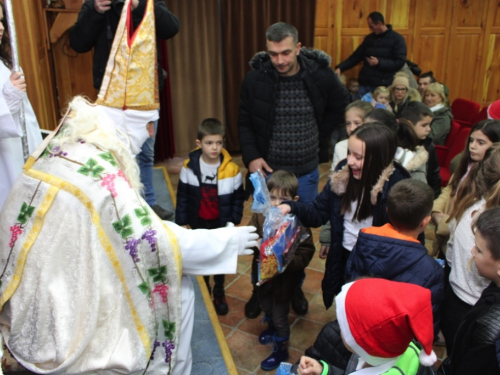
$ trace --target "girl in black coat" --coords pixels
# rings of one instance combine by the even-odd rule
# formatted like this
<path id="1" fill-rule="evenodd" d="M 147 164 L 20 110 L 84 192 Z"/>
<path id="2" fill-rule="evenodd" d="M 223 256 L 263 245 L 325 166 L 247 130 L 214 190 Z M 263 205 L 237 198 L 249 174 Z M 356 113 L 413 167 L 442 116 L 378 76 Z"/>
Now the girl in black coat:
<path id="1" fill-rule="evenodd" d="M 280 207 L 283 213 L 291 212 L 297 216 L 306 227 L 317 227 L 324 224 L 330 219 L 332 229 L 331 234 L 330 248 L 327 257 L 324 279 L 322 283 L 324 304 L 328 308 L 332 305 L 334 296 L 340 292 L 341 287 L 344 283 L 344 271 L 346 262 L 357 239 L 357 234 L 363 227 L 381 226 L 389 222 L 386 210 L 386 200 L 389 189 L 400 180 L 410 177 L 409 173 L 393 160 L 397 145 L 396 135 L 388 128 L 379 123 L 368 123 L 358 128 L 350 135 L 348 143 L 348 156 L 346 160 L 340 162 L 336 171 L 332 173 L 330 180 L 312 204 L 307 205 L 299 202 L 288 202 Z"/>

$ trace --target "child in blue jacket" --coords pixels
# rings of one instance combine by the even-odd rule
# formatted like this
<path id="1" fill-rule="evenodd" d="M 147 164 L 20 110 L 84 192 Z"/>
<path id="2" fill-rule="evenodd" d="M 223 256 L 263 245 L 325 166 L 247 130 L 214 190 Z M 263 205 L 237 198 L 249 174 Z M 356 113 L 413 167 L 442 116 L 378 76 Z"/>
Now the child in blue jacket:
<path id="1" fill-rule="evenodd" d="M 398 181 L 389 191 L 387 199 L 387 211 L 391 224 L 386 224 L 380 227 L 370 227 L 362 229 L 359 233 L 357 242 L 352 251 L 346 266 L 346 281 L 353 281 L 363 276 L 370 276 L 414 284 L 430 289 L 433 312 L 434 329 L 436 337 L 439 331 L 440 316 L 439 311 L 444 293 L 444 271 L 437 261 L 428 255 L 427 249 L 421 244 L 417 238 L 425 229 L 430 220 L 434 197 L 433 190 L 426 183 L 412 179 Z"/>

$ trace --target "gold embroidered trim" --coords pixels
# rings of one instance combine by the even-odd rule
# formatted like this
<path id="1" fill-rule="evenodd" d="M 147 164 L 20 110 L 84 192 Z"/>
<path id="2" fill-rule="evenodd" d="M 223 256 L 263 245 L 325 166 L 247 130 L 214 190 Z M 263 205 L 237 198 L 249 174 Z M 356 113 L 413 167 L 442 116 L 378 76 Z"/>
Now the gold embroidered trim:
<path id="1" fill-rule="evenodd" d="M 182 272 L 182 255 L 178 241 L 177 237 L 176 236 L 172 230 L 164 223 L 163 224 L 163 225 L 166 231 L 171 244 L 173 253 L 177 268 L 178 273 L 179 285 L 181 284 Z"/>
<path id="2" fill-rule="evenodd" d="M 55 186 L 50 186 L 38 210 L 37 210 L 33 225 L 30 232 L 21 248 L 12 279 L 6 288 L 0 299 L 0 311 L 2 310 L 4 305 L 13 295 L 17 289 L 20 283 L 26 262 L 27 257 L 42 228 L 45 215 L 51 206 L 57 194 L 60 189 Z"/>
<path id="3" fill-rule="evenodd" d="M 63 190 L 68 192 L 77 198 L 87 209 L 91 217 L 93 223 L 97 231 L 100 242 L 106 253 L 122 285 L 123 291 L 129 305 L 133 321 L 139 336 L 143 344 L 147 357 L 151 352 L 151 347 L 148 332 L 141 320 L 135 307 L 130 294 L 128 291 L 128 287 L 125 281 L 125 276 L 120 264 L 119 260 L 110 241 L 106 235 L 105 231 L 100 221 L 100 217 L 90 199 L 78 188 L 72 184 L 57 177 L 45 173 L 31 169 L 24 171 L 26 175 L 55 186 Z"/>

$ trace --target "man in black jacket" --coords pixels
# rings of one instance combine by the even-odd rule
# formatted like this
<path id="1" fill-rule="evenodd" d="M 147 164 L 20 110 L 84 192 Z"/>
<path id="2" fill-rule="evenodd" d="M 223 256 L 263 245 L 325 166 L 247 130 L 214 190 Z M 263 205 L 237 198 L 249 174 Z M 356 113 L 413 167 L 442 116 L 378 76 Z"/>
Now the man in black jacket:
<path id="1" fill-rule="evenodd" d="M 393 30 L 391 25 L 386 25 L 382 14 L 378 12 L 373 12 L 368 15 L 367 22 L 372 33 L 366 36 L 361 45 L 355 50 L 351 56 L 337 66 L 335 71 L 339 76 L 341 72 L 348 70 L 359 63 L 364 62 L 358 78 L 359 84 L 359 94 L 362 96 L 368 92 L 372 92 L 377 86 L 384 86 L 388 87 L 392 82 L 396 72 L 402 69 L 406 62 L 407 48 L 404 38 L 398 33 Z"/>
<path id="2" fill-rule="evenodd" d="M 303 49 L 298 41 L 298 32 L 294 26 L 280 22 L 270 26 L 266 32 L 267 52 L 258 52 L 249 63 L 253 69 L 246 76 L 242 85 L 238 124 L 239 128 L 239 139 L 244 163 L 251 173 L 260 170 L 266 175 L 276 170 L 284 170 L 294 173 L 299 181 L 299 200 L 305 202 L 312 202 L 317 195 L 319 178 L 318 163 L 329 161 L 329 140 L 333 129 L 344 123 L 344 112 L 349 100 L 348 93 L 330 67 L 331 58 L 323 51 Z M 302 292 L 299 288 L 297 294 L 302 302 L 301 306 L 297 305 L 298 298 L 292 299 L 292 306 L 298 314 L 307 312 L 307 302 L 303 296 Z M 257 317 L 252 313 L 246 308 L 247 317 Z"/>
<path id="3" fill-rule="evenodd" d="M 94 86 L 98 91 L 101 86 L 112 44 L 125 0 L 86 0 L 82 6 L 76 23 L 69 31 L 71 47 L 77 52 L 84 53 L 94 49 L 93 62 L 93 80 Z M 166 210 L 157 204 L 153 185 L 154 147 L 157 125 L 157 120 L 155 126 L 155 136 L 147 140 L 142 146 L 142 150 L 136 157 L 140 170 L 141 181 L 144 186 L 144 199 L 163 220 L 171 220 L 174 213 Z M 164 0 L 154 0 L 155 24 L 158 53 L 158 74 L 159 90 L 163 87 L 165 77 L 163 73 L 159 49 L 160 44 L 159 40 L 166 40 L 176 35 L 179 30 L 179 20 L 167 8 Z M 133 25 L 135 29 L 142 21 L 146 7 L 147 0 L 131 0 Z"/>

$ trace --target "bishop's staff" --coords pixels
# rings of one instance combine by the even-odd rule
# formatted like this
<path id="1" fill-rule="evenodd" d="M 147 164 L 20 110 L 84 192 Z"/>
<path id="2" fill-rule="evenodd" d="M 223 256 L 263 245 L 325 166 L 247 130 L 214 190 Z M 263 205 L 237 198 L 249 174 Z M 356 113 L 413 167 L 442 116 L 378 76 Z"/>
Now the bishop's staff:
<path id="1" fill-rule="evenodd" d="M 21 72 L 18 55 L 17 38 L 14 16 L 12 5 L 12 0 L 4 0 L 4 2 L 6 13 L 5 15 L 9 32 L 11 52 L 13 69 L 14 72 Z M 24 162 L 28 159 L 29 155 L 25 116 L 24 105 L 21 101 L 20 114 L 20 122 L 23 135 L 22 136 L 22 142 Z"/>

